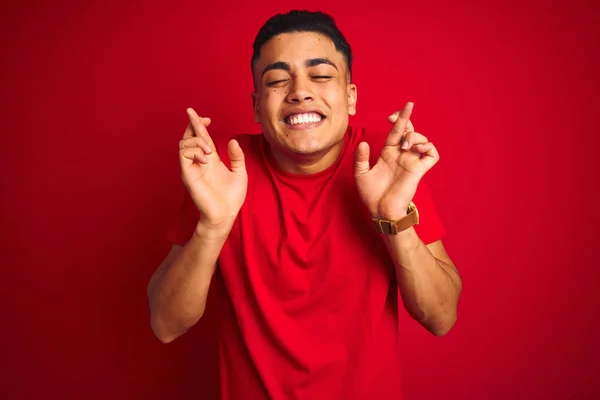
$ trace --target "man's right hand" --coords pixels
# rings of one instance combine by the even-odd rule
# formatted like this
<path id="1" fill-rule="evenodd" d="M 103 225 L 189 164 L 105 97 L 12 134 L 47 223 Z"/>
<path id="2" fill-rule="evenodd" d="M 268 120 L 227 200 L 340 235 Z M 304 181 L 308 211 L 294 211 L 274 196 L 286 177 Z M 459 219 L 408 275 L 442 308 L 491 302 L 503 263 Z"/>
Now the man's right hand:
<path id="1" fill-rule="evenodd" d="M 228 151 L 231 163 L 231 170 L 227 168 L 218 155 L 214 144 L 206 128 L 210 123 L 210 118 L 200 118 L 193 109 L 187 108 L 187 112 L 190 122 L 179 145 L 179 157 L 183 182 L 201 215 L 198 226 L 204 232 L 208 231 L 227 236 L 245 199 L 247 188 L 247 175 L 243 152 L 236 140 L 231 140 L 228 144 Z"/>

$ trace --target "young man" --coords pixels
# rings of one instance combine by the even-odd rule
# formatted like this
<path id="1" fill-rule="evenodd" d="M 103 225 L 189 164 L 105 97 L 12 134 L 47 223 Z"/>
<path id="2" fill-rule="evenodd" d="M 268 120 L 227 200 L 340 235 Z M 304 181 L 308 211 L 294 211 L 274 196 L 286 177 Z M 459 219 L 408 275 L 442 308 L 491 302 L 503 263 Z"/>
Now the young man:
<path id="1" fill-rule="evenodd" d="M 212 275 L 220 321 L 220 363 L 222 395 L 227 399 L 397 399 L 401 397 L 398 331 L 399 294 L 408 313 L 434 335 L 445 335 L 454 324 L 462 280 L 439 239 L 445 234 L 426 188 L 419 181 L 440 158 L 432 142 L 414 130 L 410 120 L 412 102 L 390 116 L 391 130 L 384 135 L 348 126 L 348 116 L 356 113 L 357 89 L 351 82 L 351 48 L 328 15 L 294 10 L 272 18 L 258 31 L 251 63 L 255 88 L 253 95 L 255 115 L 262 128 L 263 135 L 241 135 L 227 142 L 213 141 L 207 130 L 211 121 L 188 109 L 190 122 L 180 143 L 181 176 L 189 194 L 167 236 L 175 245 L 148 284 L 152 327 L 159 340 L 169 343 L 192 327 L 203 315 Z"/>

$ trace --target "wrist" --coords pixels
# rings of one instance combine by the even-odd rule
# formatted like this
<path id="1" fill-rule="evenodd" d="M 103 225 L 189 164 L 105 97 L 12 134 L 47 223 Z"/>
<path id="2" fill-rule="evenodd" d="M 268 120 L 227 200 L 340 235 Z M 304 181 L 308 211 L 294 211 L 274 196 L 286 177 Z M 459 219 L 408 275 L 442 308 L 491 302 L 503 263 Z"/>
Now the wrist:
<path id="1" fill-rule="evenodd" d="M 407 207 L 403 208 L 399 208 L 395 210 L 388 210 L 378 209 L 376 213 L 373 214 L 373 217 L 381 219 L 390 220 L 399 220 L 405 217 L 408 213 Z"/>
<path id="2" fill-rule="evenodd" d="M 218 223 L 211 223 L 207 221 L 200 220 L 197 224 L 194 232 L 194 236 L 207 240 L 213 241 L 222 240 L 224 241 L 228 236 L 233 226 L 233 221 L 225 221 Z"/>
<path id="3" fill-rule="evenodd" d="M 380 233 L 388 235 L 396 235 L 410 228 L 419 223 L 419 218 L 418 211 L 415 204 L 411 201 L 408 207 L 399 209 L 389 213 L 378 213 L 383 217 L 377 216 L 373 216 L 372 219 L 375 229 Z M 395 217 L 385 217 L 386 214 Z"/>
<path id="4" fill-rule="evenodd" d="M 409 208 L 412 203 L 411 199 L 396 199 L 392 201 L 388 201 L 380 202 L 377 206 L 373 215 L 375 217 L 388 220 L 398 220 L 404 218 L 408 213 L 410 211 Z"/>

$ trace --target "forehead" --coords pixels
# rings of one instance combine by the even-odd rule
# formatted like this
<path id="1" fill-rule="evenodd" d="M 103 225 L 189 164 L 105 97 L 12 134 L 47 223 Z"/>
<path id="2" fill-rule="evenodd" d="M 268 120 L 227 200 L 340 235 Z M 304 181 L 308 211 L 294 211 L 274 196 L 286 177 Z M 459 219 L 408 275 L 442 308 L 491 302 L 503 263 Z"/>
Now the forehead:
<path id="1" fill-rule="evenodd" d="M 343 55 L 337 51 L 334 44 L 327 36 L 313 32 L 296 32 L 292 33 L 286 33 L 277 35 L 264 44 L 261 50 L 260 57 L 256 63 L 256 70 L 261 71 L 268 65 L 275 62 L 281 61 L 293 64 L 299 64 L 310 58 L 328 58 L 336 64 L 340 68 L 345 66 Z"/>

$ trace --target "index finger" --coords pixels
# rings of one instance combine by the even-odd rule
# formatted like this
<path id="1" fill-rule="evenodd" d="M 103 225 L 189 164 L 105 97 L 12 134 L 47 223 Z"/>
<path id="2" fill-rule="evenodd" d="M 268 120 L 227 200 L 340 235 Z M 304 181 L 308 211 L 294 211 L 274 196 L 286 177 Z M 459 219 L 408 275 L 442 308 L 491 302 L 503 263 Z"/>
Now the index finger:
<path id="1" fill-rule="evenodd" d="M 192 132 L 195 136 L 202 137 L 208 133 L 205 128 L 202 120 L 195 110 L 191 108 L 186 108 L 186 112 L 192 126 L 193 132 Z"/>
<path id="2" fill-rule="evenodd" d="M 211 122 L 210 118 L 200 118 L 196 112 L 192 108 L 188 108 L 186 111 L 190 119 L 190 123 L 184 135 L 184 138 L 195 136 L 202 138 L 207 142 L 213 151 L 215 150 L 214 144 L 206 128 Z"/>
<path id="3" fill-rule="evenodd" d="M 192 123 L 190 122 L 187 126 L 185 131 L 184 134 L 183 139 L 185 139 L 190 138 L 195 136 L 194 129 Z M 211 124 L 211 119 L 207 117 L 203 117 L 205 118 L 201 118 L 204 126 L 207 127 Z"/>
<path id="4" fill-rule="evenodd" d="M 393 124 L 397 121 L 400 111 L 397 111 L 388 117 L 389 122 L 390 122 Z M 406 132 L 414 132 L 415 130 L 414 125 L 413 125 L 411 120 L 409 118 L 409 121 L 407 123 Z"/>
<path id="5" fill-rule="evenodd" d="M 400 112 L 398 117 L 394 123 L 386 140 L 386 146 L 394 146 L 399 145 L 407 127 L 413 109 L 414 103 L 408 102 L 405 106 Z"/>

